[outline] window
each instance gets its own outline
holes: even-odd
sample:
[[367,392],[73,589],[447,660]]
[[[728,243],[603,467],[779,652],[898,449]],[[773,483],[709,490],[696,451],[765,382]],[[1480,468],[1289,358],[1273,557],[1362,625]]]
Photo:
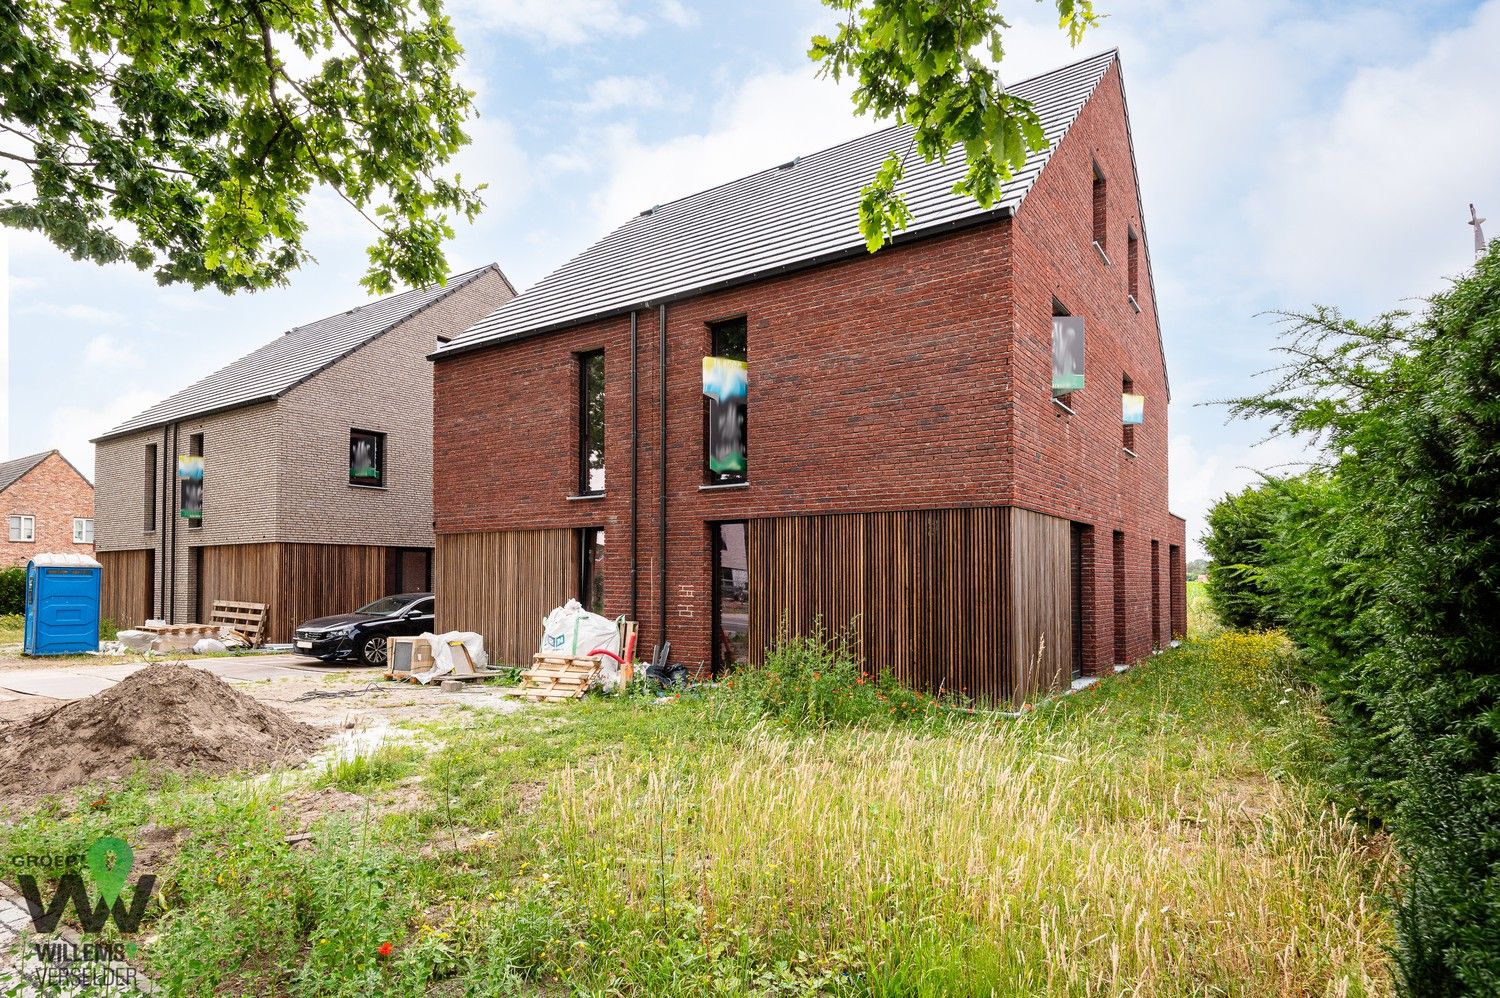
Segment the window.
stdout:
[[747,523],[739,521],[711,525],[714,571],[712,610],[713,644],[713,675],[719,676],[748,660],[749,585],[748,568]]
[[1134,230],[1132,228],[1127,235],[1127,281],[1128,295],[1133,305],[1139,310],[1139,286],[1138,282],[1139,270],[1138,252],[1139,240]]
[[603,351],[594,351],[578,355],[579,375],[579,410],[578,491],[580,495],[596,495],[604,493],[606,486],[605,453],[605,359]]
[[384,473],[386,457],[386,434],[358,429],[351,429],[349,436],[349,485],[376,488],[385,486]]
[[1054,297],[1052,304],[1052,390],[1053,398],[1066,407],[1072,392],[1084,388],[1084,323],[1082,318],[1070,316],[1065,307]]
[[152,532],[156,531],[157,505],[157,485],[160,472],[158,464],[158,450],[156,444],[148,444],[145,449],[144,490],[144,532]]
[[35,542],[35,523],[34,516],[28,515],[10,515],[9,520],[9,541],[14,542]]
[[200,461],[204,454],[204,434],[195,432],[189,436],[189,456],[200,459],[197,478],[184,478],[182,482],[182,514],[187,520],[189,529],[202,528],[204,516],[203,504],[204,492],[204,479]]
[[94,521],[90,518],[73,518],[73,543],[78,544],[94,544]]
[[737,484],[747,481],[748,469],[748,325],[745,316],[710,324],[710,357],[730,363],[705,367],[706,422],[705,437],[707,479],[710,484]]
[[1106,180],[1096,163],[1093,167],[1092,202],[1092,236],[1094,244],[1102,254],[1107,252],[1107,201]]
[[1153,649],[1159,649],[1161,645],[1161,601],[1159,540],[1151,540],[1151,615],[1152,621],[1151,628]]
[[603,529],[590,527],[580,530],[580,602],[591,612],[603,615],[605,606],[604,564],[606,535]]
[[1125,593],[1126,579],[1124,534],[1119,531],[1113,531],[1113,587],[1114,656],[1116,664],[1128,664],[1128,647],[1126,629],[1126,604]]
[[1135,403],[1140,397],[1133,394],[1133,380],[1127,375],[1122,375],[1122,447],[1131,454],[1135,454],[1135,427],[1140,421],[1139,407]]

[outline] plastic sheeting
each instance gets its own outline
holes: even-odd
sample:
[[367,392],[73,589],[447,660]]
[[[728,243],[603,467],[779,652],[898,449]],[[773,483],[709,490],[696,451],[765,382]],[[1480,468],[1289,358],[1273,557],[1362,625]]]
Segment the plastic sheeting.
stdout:
[[[578,656],[585,656],[602,649],[618,657],[621,653],[621,640],[618,622],[588,611],[576,600],[570,600],[564,605],[553,610],[543,621],[544,632],[539,651],[544,654]],[[606,655],[593,655],[601,661],[601,681],[606,688],[614,687],[618,680],[619,664],[617,659]]]
[[483,637],[479,633],[454,631],[441,634],[423,633],[420,638],[427,640],[432,650],[434,665],[427,673],[414,673],[411,677],[424,685],[455,671],[456,664],[451,642],[460,642],[467,652],[476,670],[484,671],[488,666],[488,658],[484,648]]

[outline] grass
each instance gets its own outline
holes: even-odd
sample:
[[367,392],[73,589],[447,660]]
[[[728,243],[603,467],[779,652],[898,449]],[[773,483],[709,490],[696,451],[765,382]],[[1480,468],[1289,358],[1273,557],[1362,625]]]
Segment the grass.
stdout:
[[21,645],[24,641],[24,617],[21,613],[0,615],[0,646],[9,645]]
[[[172,991],[189,994],[619,994],[1037,995],[1389,994],[1390,925],[1377,899],[1394,869],[1387,849],[1321,803],[1311,778],[1322,754],[1323,724],[1277,636],[1221,633],[1156,657],[1135,670],[1022,714],[792,730],[721,708],[716,693],[667,701],[596,699],[505,716],[474,710],[421,731],[426,756],[407,746],[329,771],[249,780],[134,782],[76,809],[32,813],[0,832],[0,856],[81,849],[105,831],[139,838],[143,826],[186,828],[186,846],[164,869],[166,906],[142,947],[149,971]],[[310,848],[288,848],[299,794],[318,782],[365,796],[365,811],[322,818]],[[414,806],[400,791],[418,773],[422,794]]]

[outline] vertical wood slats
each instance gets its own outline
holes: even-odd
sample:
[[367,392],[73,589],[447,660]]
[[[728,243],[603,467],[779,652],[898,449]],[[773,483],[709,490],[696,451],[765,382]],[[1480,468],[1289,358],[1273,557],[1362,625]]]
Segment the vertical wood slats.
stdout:
[[101,619],[111,620],[121,629],[133,628],[143,623],[152,616],[152,598],[154,587],[154,551],[150,549],[97,552],[96,559],[101,563]]
[[[889,668],[899,681],[922,689],[959,691],[987,700],[1008,700],[1060,683],[1071,667],[1072,631],[1069,522],[1022,510],[992,507],[787,517],[749,521],[751,658],[758,662],[782,634],[805,635],[821,628],[848,636],[856,653],[873,668]],[[1045,654],[1037,663],[1038,637],[1046,635]]]
[[434,569],[438,629],[475,631],[483,635],[492,664],[528,665],[540,644],[543,618],[554,608],[579,594],[575,533],[567,529],[439,534]]
[[390,593],[384,546],[261,543],[257,544],[206,546],[196,549],[199,569],[197,620],[206,620],[215,599],[265,603],[269,607],[266,628],[267,641],[275,643],[291,642],[294,629],[306,620],[350,611]]

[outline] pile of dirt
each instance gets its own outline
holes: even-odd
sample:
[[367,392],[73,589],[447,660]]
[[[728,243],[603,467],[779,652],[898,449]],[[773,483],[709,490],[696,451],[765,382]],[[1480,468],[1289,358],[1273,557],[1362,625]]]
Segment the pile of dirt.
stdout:
[[211,673],[181,665],[163,664],[141,669],[100,694],[71,702],[33,718],[0,727],[0,751],[7,762],[0,769],[0,799],[30,798],[96,781],[125,777],[140,763],[155,772],[190,772],[216,774],[302,759],[319,746],[324,734],[242,693]]

